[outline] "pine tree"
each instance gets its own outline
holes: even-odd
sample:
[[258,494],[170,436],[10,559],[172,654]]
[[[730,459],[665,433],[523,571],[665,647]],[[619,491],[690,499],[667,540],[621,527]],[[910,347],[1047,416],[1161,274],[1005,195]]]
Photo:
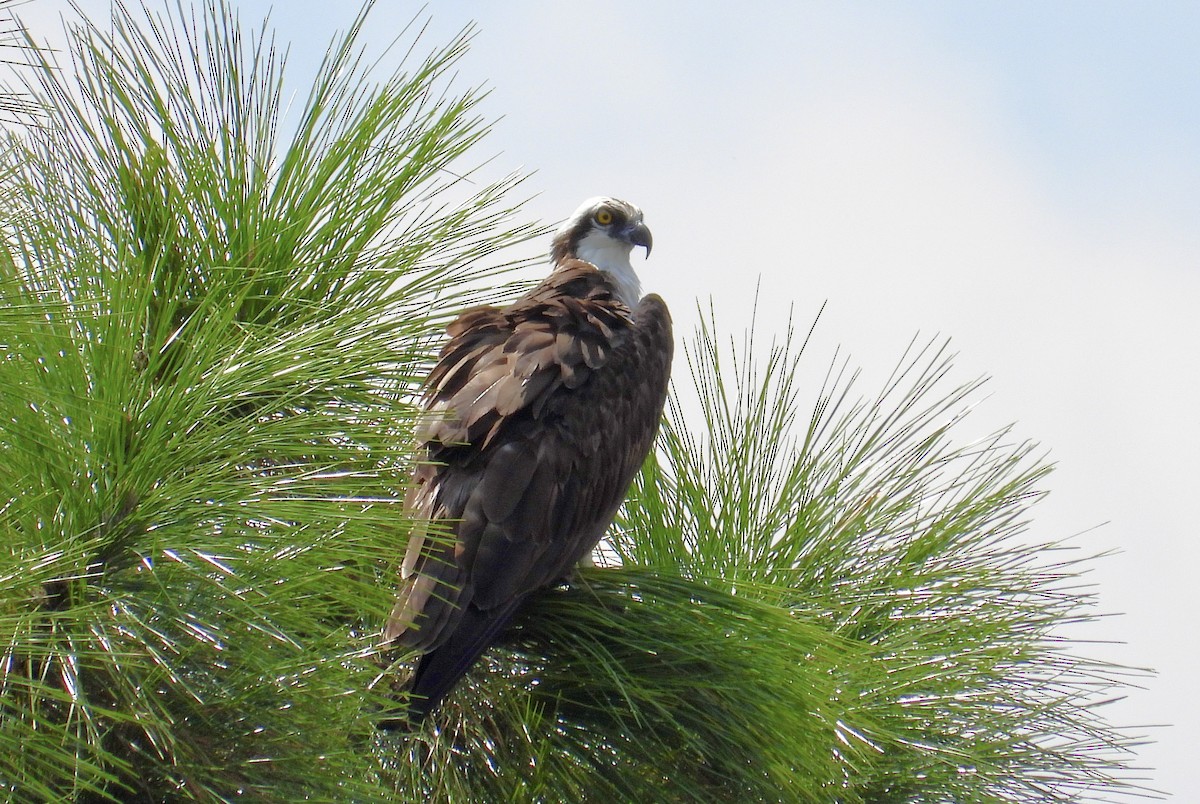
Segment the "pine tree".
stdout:
[[539,231],[519,221],[513,178],[480,187],[463,183],[461,163],[488,128],[476,113],[478,92],[455,92],[448,79],[468,35],[377,80],[359,44],[367,12],[331,48],[295,119],[283,115],[283,58],[267,31],[245,31],[222,1],[194,13],[181,6],[143,22],[119,8],[111,25],[76,29],[73,72],[42,67],[34,94],[45,118],[4,141],[0,259],[0,733],[0,785],[12,800],[541,800],[926,802],[1057,801],[1122,784],[1131,741],[1101,720],[1095,706],[1123,683],[1117,669],[1067,655],[1054,629],[1087,613],[1090,600],[1072,587],[1082,563],[1024,533],[1049,470],[1030,444],[1010,444],[1008,431],[983,444],[955,445],[955,427],[979,384],[949,385],[950,357],[937,343],[913,349],[881,392],[861,399],[842,368],[809,401],[797,378],[801,355],[790,333],[761,355],[753,344],[725,353],[711,317],[686,346],[699,407],[673,399],[661,437],[595,567],[536,601],[423,730],[399,735],[375,730],[410,659],[378,647],[409,525],[400,503],[412,461],[416,390],[448,315],[504,288],[500,252]]

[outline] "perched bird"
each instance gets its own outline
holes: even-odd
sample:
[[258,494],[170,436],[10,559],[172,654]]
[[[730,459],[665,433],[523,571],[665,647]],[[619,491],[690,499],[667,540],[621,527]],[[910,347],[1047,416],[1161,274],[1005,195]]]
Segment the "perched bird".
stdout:
[[427,381],[426,404],[431,416],[419,436],[427,460],[416,469],[407,505],[418,520],[445,523],[441,536],[419,527],[410,537],[401,570],[402,588],[384,632],[385,640],[424,651],[409,683],[408,722],[416,722],[434,709],[505,628],[523,602],[535,592],[563,581],[592,550],[608,528],[652,445],[663,409],[674,348],[669,312],[659,295],[643,296],[629,257],[635,245],[651,251],[652,239],[639,207],[610,197],[586,200],[552,238],[551,274],[528,294],[504,309],[486,306],[465,310],[448,328],[449,339]]

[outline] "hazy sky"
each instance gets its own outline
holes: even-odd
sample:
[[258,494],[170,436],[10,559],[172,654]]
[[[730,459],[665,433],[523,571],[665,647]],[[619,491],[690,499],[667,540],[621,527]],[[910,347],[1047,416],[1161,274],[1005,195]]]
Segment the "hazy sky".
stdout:
[[[959,432],[964,441],[1012,421],[1018,436],[1042,443],[1058,467],[1047,483],[1052,493],[1036,510],[1034,536],[1048,540],[1088,531],[1074,540],[1084,552],[1121,551],[1094,564],[1101,611],[1125,613],[1087,631],[1092,638],[1126,643],[1088,646],[1087,653],[1160,672],[1108,713],[1116,724],[1175,724],[1141,752],[1155,786],[1181,797],[1200,788],[1200,722],[1196,510],[1200,416],[1200,4],[1075,2],[848,4],[474,2],[429,1],[430,49],[474,19],[479,31],[459,73],[462,86],[488,85],[484,114],[500,121],[475,156],[496,156],[491,175],[530,169],[531,214],[556,221],[591,194],[619,195],[642,205],[655,235],[655,254],[642,271],[644,284],[671,302],[681,333],[692,327],[694,299],[713,297],[722,327],[735,332],[748,323],[755,284],[761,281],[759,323],[764,332],[780,329],[791,304],[803,325],[829,302],[808,357],[822,368],[839,344],[867,371],[861,390],[874,391],[915,333],[949,335],[958,354],[958,380],[991,374],[990,394]],[[327,1],[276,1],[274,19],[298,75],[307,75],[331,34],[353,17]],[[383,48],[420,6],[381,2],[369,27],[368,43]],[[32,27],[50,33],[65,2],[36,0],[21,12]],[[258,21],[270,3],[241,0],[243,21]],[[78,0],[88,12],[103,16],[106,1]]]

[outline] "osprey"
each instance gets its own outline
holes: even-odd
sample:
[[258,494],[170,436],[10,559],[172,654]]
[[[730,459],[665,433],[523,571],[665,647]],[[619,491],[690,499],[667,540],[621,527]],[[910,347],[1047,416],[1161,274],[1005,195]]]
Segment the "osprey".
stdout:
[[419,435],[427,459],[415,471],[407,503],[416,520],[442,522],[441,535],[418,528],[411,534],[401,569],[402,590],[384,631],[385,640],[424,651],[409,684],[408,721],[416,721],[433,710],[507,625],[529,595],[567,579],[574,566],[589,555],[610,524],[653,443],[665,401],[673,350],[671,323],[666,305],[658,295],[643,296],[629,257],[635,245],[651,251],[652,239],[639,207],[610,197],[587,200],[558,231],[552,240],[550,275],[528,294],[504,309],[486,306],[465,310],[448,328],[449,338],[427,380],[426,405],[432,416]]

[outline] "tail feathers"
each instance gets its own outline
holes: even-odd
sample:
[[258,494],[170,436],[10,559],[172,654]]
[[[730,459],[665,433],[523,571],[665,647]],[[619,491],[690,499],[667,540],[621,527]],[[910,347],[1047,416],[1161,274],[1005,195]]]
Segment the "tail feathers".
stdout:
[[409,699],[404,720],[411,726],[416,725],[435,709],[512,620],[524,598],[517,598],[495,609],[481,610],[469,605],[454,631],[443,644],[422,656],[408,684]]

